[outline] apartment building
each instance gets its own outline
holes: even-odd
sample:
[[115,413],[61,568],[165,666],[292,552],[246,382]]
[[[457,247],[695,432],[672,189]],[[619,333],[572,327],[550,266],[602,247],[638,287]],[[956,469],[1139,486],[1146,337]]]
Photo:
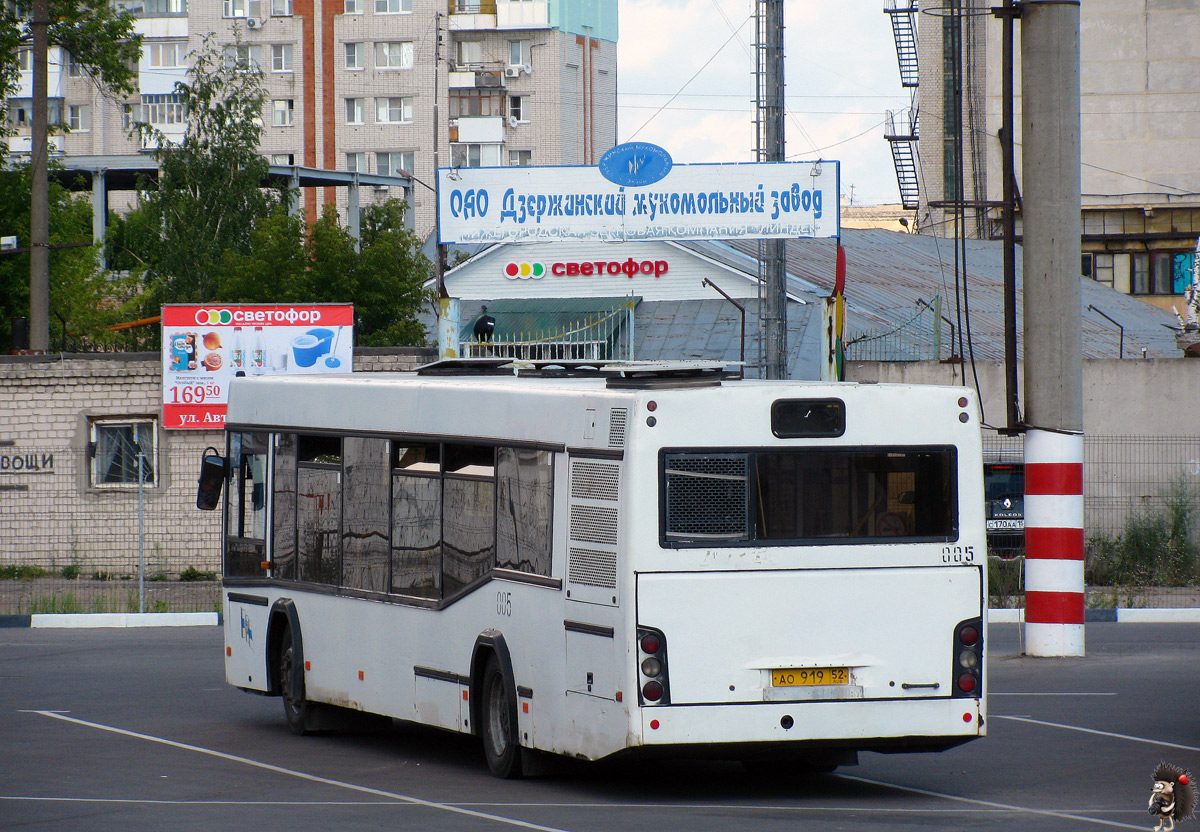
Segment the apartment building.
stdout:
[[[127,132],[132,121],[148,121],[170,139],[184,135],[186,117],[174,88],[185,77],[191,54],[211,32],[230,55],[259,65],[267,94],[261,150],[274,164],[391,175],[402,171],[414,177],[415,228],[422,236],[433,230],[435,209],[432,190],[436,166],[591,165],[616,142],[616,69],[617,3],[610,0],[190,0],[116,0],[135,16],[145,44],[138,70],[138,96],[117,103],[102,96],[69,55],[52,47],[49,85],[51,120],[69,125],[70,133],[53,137],[54,147],[66,156],[147,155],[150,149]],[[10,149],[28,153],[32,75],[28,51],[22,51],[19,95],[8,103],[18,133]],[[345,210],[345,189],[305,187],[301,205],[314,218],[331,202]],[[401,189],[377,185],[360,193],[362,205],[402,196]]]
[[[1195,3],[1182,0],[1091,0],[1080,5],[1081,82],[1083,274],[1165,309],[1182,306],[1181,293],[1191,277],[1200,224],[1200,20]],[[900,176],[904,180],[903,145],[916,146],[907,175],[919,191],[918,226],[922,232],[948,237],[956,233],[951,208],[960,169],[967,217],[960,233],[971,238],[998,238],[1000,231],[1002,189],[1000,148],[1002,29],[989,0],[958,0],[930,13],[917,13],[918,0],[888,0],[905,85],[914,88],[913,113],[896,120],[914,129],[890,131]],[[1020,20],[1016,25],[1015,71],[1016,155],[1018,185],[1021,180]]]

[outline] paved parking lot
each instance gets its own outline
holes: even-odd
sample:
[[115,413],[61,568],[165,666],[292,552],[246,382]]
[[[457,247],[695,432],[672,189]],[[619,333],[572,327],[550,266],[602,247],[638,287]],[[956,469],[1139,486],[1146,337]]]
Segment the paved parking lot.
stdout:
[[1034,659],[1020,656],[1016,625],[990,626],[990,737],[938,755],[862,755],[860,766],[802,780],[762,782],[734,764],[715,762],[650,762],[562,766],[542,778],[506,783],[489,777],[476,741],[411,726],[375,733],[296,738],[287,732],[279,701],[236,692],[223,682],[220,631],[214,627],[114,630],[0,630],[0,830],[218,829],[585,830],[794,830],[797,826],[855,830],[1154,828],[1146,809],[1152,768],[1161,758],[1200,770],[1200,624],[1090,624],[1085,659]]

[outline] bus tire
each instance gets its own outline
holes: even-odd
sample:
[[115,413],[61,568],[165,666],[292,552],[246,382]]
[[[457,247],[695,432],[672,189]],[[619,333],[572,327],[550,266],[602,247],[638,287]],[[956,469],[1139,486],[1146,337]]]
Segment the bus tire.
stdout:
[[517,729],[515,691],[511,682],[506,677],[495,654],[490,654],[487,659],[482,677],[481,720],[481,734],[487,763],[492,775],[502,779],[516,779],[522,777],[522,758]]
[[278,675],[285,716],[290,731],[297,735],[304,735],[308,732],[307,725],[310,705],[305,697],[303,670],[300,659],[295,648],[291,627],[284,627],[280,645]]

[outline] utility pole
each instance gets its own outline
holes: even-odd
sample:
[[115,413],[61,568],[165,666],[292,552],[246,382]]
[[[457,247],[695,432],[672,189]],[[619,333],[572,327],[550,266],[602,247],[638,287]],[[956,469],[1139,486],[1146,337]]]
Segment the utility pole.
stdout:
[[[783,35],[784,31],[784,0],[757,0],[756,96],[757,112],[757,162],[785,162],[785,89]],[[786,249],[784,239],[759,241],[760,281],[763,293],[760,309],[763,348],[762,369],[766,378],[783,379],[787,377]]]
[[31,27],[33,42],[33,76],[32,99],[30,236],[30,275],[29,346],[34,353],[49,351],[49,228],[48,157],[48,28],[50,15],[49,0],[33,0]]
[[1028,654],[1039,656],[1084,656],[1082,362],[1080,264],[1081,220],[1080,33],[1080,0],[1024,0],[1021,5],[1023,192],[1023,282],[1024,304],[1025,470],[1026,599],[1025,638]]

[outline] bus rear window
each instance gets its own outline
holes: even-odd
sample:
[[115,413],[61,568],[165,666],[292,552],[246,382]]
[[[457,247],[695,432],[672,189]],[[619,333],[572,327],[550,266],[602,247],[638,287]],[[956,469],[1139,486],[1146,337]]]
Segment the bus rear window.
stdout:
[[663,453],[662,544],[669,547],[740,545],[830,544],[882,537],[886,542],[947,541],[958,539],[956,455],[954,447],[876,448],[815,448]]

